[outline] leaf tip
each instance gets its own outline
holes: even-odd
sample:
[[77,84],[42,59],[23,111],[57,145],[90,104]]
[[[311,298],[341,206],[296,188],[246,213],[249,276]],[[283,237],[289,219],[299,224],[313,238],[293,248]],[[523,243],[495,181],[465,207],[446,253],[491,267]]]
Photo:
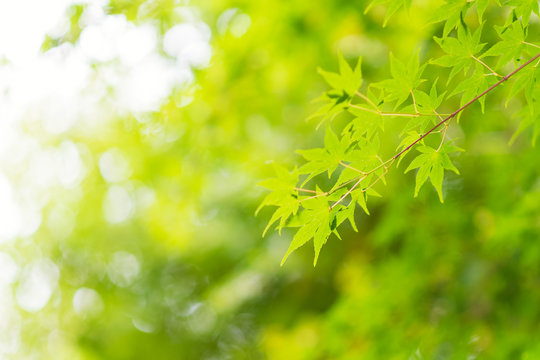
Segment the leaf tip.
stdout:
[[285,263],[290,253],[291,252],[287,252],[284,256],[280,263],[280,267],[283,267],[284,263]]

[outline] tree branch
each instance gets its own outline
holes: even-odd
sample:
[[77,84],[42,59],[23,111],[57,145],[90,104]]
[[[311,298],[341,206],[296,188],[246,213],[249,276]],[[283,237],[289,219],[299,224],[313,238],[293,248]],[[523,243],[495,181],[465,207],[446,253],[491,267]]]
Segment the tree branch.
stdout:
[[[328,195],[345,186],[352,182],[357,181],[345,194],[329,208],[332,209],[341,202],[370,174],[383,167],[385,168],[385,172],[373,183],[368,186],[369,189],[371,187],[377,182],[387,173],[393,162],[430,134],[438,132],[436,131],[442,124],[448,126],[448,121],[455,117],[461,112],[478,100],[506,81],[527,66],[540,57],[540,53],[539,53],[520,66],[483,92],[455,111],[442,120],[409,145],[395,155],[384,162],[377,166],[372,170],[365,172],[358,170],[347,164],[340,162],[342,166],[350,168],[359,172],[360,175],[336,187],[329,191],[323,193],[319,193],[313,196],[298,201],[301,201]],[[379,111],[363,108],[355,105],[354,107],[381,115],[387,114]],[[420,116],[425,114],[389,114],[387,115],[402,116]],[[306,191],[316,193],[315,191],[298,188],[294,189],[298,191]],[[444,132],[443,139],[437,151],[439,150],[446,135],[447,127]],[[387,166],[388,162],[391,164]]]
[[432,128],[416,140],[401,151],[392,157],[392,159],[396,159],[415,145],[438,128],[456,116],[462,111],[481,98],[506,81],[528,65],[538,58],[540,58],[540,53],[535,56],[507,75],[483,92],[455,111],[447,117],[438,123]]

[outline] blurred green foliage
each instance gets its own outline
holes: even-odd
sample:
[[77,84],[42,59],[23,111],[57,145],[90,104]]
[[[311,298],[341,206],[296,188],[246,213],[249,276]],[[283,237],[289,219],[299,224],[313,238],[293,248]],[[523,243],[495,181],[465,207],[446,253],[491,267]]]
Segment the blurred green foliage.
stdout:
[[[14,252],[21,261],[47,255],[60,268],[59,287],[46,307],[36,313],[26,313],[21,320],[24,346],[14,358],[29,359],[534,359],[540,356],[540,150],[523,138],[507,145],[519,121],[511,116],[523,105],[518,98],[505,105],[504,93],[490,95],[483,115],[477,105],[452,130],[467,152],[455,160],[462,175],[448,175],[444,205],[434,192],[423,192],[413,199],[414,176],[391,171],[383,199],[373,199],[369,217],[357,212],[358,234],[345,227],[341,241],[331,237],[314,270],[311,249],[301,247],[283,268],[279,266],[292,235],[286,228],[281,236],[260,237],[272,210],[253,215],[265,192],[255,184],[272,175],[272,162],[294,164],[300,159],[293,150],[320,145],[324,132],[305,119],[317,109],[311,101],[327,88],[316,68],[336,69],[338,52],[350,60],[363,56],[363,77],[371,83],[388,77],[389,51],[402,59],[418,50],[422,58],[440,51],[432,37],[442,34],[444,23],[426,25],[440,2],[414,1],[409,12],[401,9],[382,27],[386,14],[386,5],[376,5],[365,15],[365,1],[287,1],[201,0],[190,4],[212,30],[213,56],[209,67],[196,71],[196,85],[174,92],[160,109],[141,122],[130,114],[117,118],[96,137],[88,137],[84,129],[73,128],[68,137],[85,146],[85,162],[90,165],[80,189],[55,193],[55,204],[64,204],[75,217],[73,231],[63,239],[43,225],[31,241],[17,242]],[[130,166],[129,189],[143,199],[149,188],[154,201],[136,212],[131,220],[111,226],[103,216],[103,202],[110,188],[98,169],[100,155],[114,147]],[[173,25],[185,21],[179,0],[133,1],[111,0],[107,9],[110,14],[123,14],[133,23],[157,22],[163,34]],[[73,297],[80,288],[94,289],[101,297],[100,309],[82,316],[74,311]],[[493,26],[505,23],[503,12],[489,8],[484,15],[486,37],[498,37]],[[75,42],[80,30],[72,27],[66,37],[44,46],[48,48],[64,41]],[[540,22],[534,14],[530,21],[530,34],[539,34]],[[115,266],[136,270],[132,278],[129,272],[115,272]],[[454,110],[460,101],[453,97],[446,107]],[[47,220],[54,212],[53,205],[43,215]],[[80,17],[79,7],[70,16]]]

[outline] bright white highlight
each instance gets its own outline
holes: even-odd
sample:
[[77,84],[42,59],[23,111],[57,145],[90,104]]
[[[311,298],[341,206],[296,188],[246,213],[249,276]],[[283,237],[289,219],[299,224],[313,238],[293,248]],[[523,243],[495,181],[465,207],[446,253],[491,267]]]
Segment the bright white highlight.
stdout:
[[109,150],[102,154],[99,160],[99,168],[102,176],[106,181],[111,183],[120,182],[127,180],[131,174],[131,169],[127,159],[126,158],[119,149],[114,148]]
[[[173,91],[181,91],[195,82],[192,68],[202,68],[210,64],[212,53],[210,45],[211,31],[184,2],[177,2],[177,10],[187,22],[172,27],[162,39],[156,23],[134,24],[121,15],[107,15],[106,10],[107,0],[18,0],[14,1],[0,0],[0,244],[4,252],[0,252],[0,359],[12,358],[21,348],[21,312],[34,313],[44,309],[54,296],[60,274],[57,265],[47,258],[21,259],[8,251],[21,238],[28,244],[41,226],[56,241],[65,241],[77,228],[77,208],[85,178],[96,167],[109,186],[102,203],[103,216],[111,224],[119,224],[131,218],[136,210],[147,209],[155,200],[154,190],[129,181],[133,170],[126,156],[116,149],[107,150],[97,159],[93,159],[85,143],[110,133],[111,123],[128,114],[138,119],[149,118],[165,104]],[[141,265],[136,256],[125,252],[117,252],[106,269],[109,277],[116,286],[129,286],[137,279]],[[79,40],[41,52],[46,35],[59,40],[71,26],[65,12],[72,5],[85,5],[79,21],[82,30]],[[104,309],[102,297],[93,289],[82,287],[75,292],[72,301],[74,312],[83,318],[98,313]],[[140,320],[133,320],[133,325],[142,332],[154,331],[152,325]],[[55,330],[49,338],[51,349],[62,343],[62,334]],[[180,135],[158,134],[155,141],[173,141]],[[175,98],[177,106],[184,106],[191,101],[187,95]],[[41,257],[37,246],[35,257]]]
[[146,333],[150,333],[154,332],[154,326],[151,324],[138,319],[132,319],[132,323],[135,328],[142,332]]
[[64,141],[56,151],[55,168],[57,181],[63,186],[67,188],[71,188],[78,185],[85,175],[86,170],[81,158],[78,150],[74,143],[70,141]]
[[30,312],[36,312],[42,309],[48,302],[57,284],[59,276],[59,271],[56,265],[51,261],[47,259],[42,259],[35,262],[25,268],[20,282],[16,292],[16,297],[18,305],[23,309]]
[[[122,15],[107,15],[104,10],[105,0],[88,1],[79,23],[83,28],[79,41],[74,44],[65,44],[41,54],[40,49],[46,34],[61,37],[69,25],[65,16],[68,7],[76,3],[72,0],[22,0],[13,2],[0,1],[0,59],[0,110],[0,166],[10,172],[0,173],[0,243],[7,243],[19,237],[33,235],[42,223],[41,211],[55,198],[50,195],[55,188],[77,189],[91,167],[81,155],[84,145],[68,139],[72,130],[82,131],[89,137],[100,135],[110,120],[131,113],[142,119],[146,113],[158,111],[174,89],[181,89],[194,81],[192,67],[200,68],[208,65],[211,58],[211,30],[187,7],[178,7],[187,22],[174,25],[161,40],[156,26],[150,23],[136,25],[130,22]],[[134,206],[133,196],[125,189],[112,187],[107,194],[103,208],[106,219],[112,223],[122,222],[131,216]],[[103,178],[111,184],[119,184],[128,180],[132,170],[121,155],[112,150],[102,155],[98,165]],[[48,228],[59,237],[68,236],[75,224],[69,226],[70,218],[60,226],[60,212],[56,211],[47,220]],[[59,136],[66,138],[60,145],[51,146],[47,140]],[[143,202],[137,193],[137,200],[146,206],[153,201],[148,197]],[[190,102],[188,97],[178,100],[182,105]],[[166,57],[158,51],[161,47],[165,49]],[[123,201],[119,206],[112,203],[119,200]]]
[[0,57],[6,57],[9,61],[23,62],[34,56],[38,53],[42,43],[44,34],[60,22],[65,13],[66,7],[74,1],[68,0],[50,0],[46,1],[36,0],[19,0],[15,1],[0,1]]
[[112,282],[119,286],[124,287],[131,285],[138,275],[140,270],[140,266],[139,262],[136,257],[132,254],[124,251],[119,251],[114,254],[113,258],[108,267],[108,275]]
[[0,252],[0,288],[12,284],[16,279],[18,275],[19,269],[18,265],[15,262],[7,253]]
[[15,194],[14,189],[10,181],[5,176],[0,173],[0,243],[10,241],[16,238],[21,230],[23,225],[23,216],[21,208],[15,198]]
[[106,194],[103,204],[103,210],[105,218],[109,223],[114,224],[120,223],[128,219],[133,214],[134,208],[134,203],[128,191],[123,186],[114,185],[109,188]]
[[164,49],[167,54],[171,56],[176,57],[181,64],[185,64],[197,67],[205,67],[209,64],[211,56],[211,48],[209,44],[211,33],[209,27],[205,24],[201,22],[190,24],[180,24],[173,27],[165,33],[164,42]]
[[82,316],[93,315],[97,314],[103,310],[104,306],[103,301],[101,297],[98,292],[90,288],[83,287],[78,289],[75,293],[72,301],[74,310],[77,314]]
[[232,8],[223,12],[219,17],[217,21],[217,28],[219,33],[223,35],[229,31],[232,35],[236,37],[240,37],[244,35],[248,30],[251,25],[251,18],[246,14],[242,13],[236,8]]

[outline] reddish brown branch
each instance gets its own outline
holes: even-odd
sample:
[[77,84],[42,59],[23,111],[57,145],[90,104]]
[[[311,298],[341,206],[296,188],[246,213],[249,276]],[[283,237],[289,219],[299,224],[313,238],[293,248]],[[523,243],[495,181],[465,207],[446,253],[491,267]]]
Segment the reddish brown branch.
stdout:
[[535,56],[507,75],[486,90],[458,109],[435,125],[435,126],[425,133],[415,141],[398,153],[394,155],[392,159],[396,159],[415,145],[423,139],[428,135],[447,122],[456,116],[462,111],[497,87],[504,82],[528,65],[538,58],[540,58],[540,53]]

